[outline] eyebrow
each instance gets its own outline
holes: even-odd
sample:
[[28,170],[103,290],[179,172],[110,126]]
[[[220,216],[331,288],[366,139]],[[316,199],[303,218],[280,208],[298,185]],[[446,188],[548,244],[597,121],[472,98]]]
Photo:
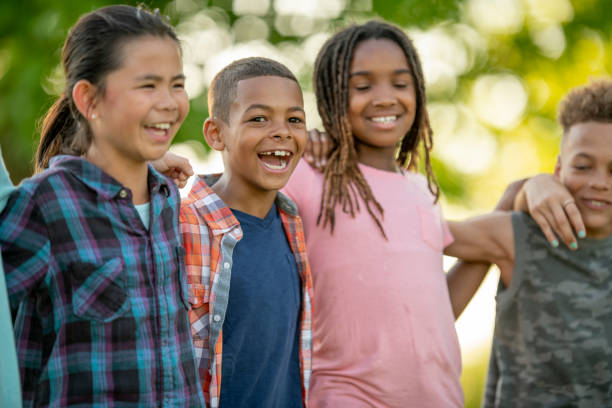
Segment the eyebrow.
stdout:
[[[268,110],[268,111],[272,110],[272,107],[268,105],[260,104],[252,104],[244,111],[246,112],[257,109]],[[305,113],[304,109],[298,106],[294,106],[289,108],[288,109],[289,112],[299,111],[300,112]]]
[[[349,79],[355,76],[366,76],[371,74],[371,72],[369,71],[357,71],[349,74]],[[406,74],[412,74],[411,70],[409,69],[400,69],[392,71],[393,75]]]
[[[137,82],[138,81],[146,81],[151,80],[156,81],[160,81],[164,78],[162,76],[151,74],[146,74],[141,76],[136,77]],[[171,78],[171,81],[178,80],[182,80],[186,79],[185,75],[183,74],[178,74]]]
[[[587,153],[580,152],[573,156],[571,160],[575,160],[580,158],[590,160],[596,160],[596,157]],[[612,165],[612,160],[608,160],[607,164],[608,166]]]

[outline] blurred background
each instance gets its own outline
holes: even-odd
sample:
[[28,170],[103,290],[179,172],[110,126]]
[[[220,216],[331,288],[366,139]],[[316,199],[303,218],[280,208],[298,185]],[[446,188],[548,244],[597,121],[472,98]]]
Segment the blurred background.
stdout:
[[[219,69],[234,59],[255,55],[270,57],[285,63],[298,77],[305,92],[308,127],[320,127],[312,89],[312,66],[318,50],[331,33],[348,24],[377,17],[392,22],[404,29],[413,39],[422,59],[428,94],[428,108],[434,132],[434,169],[443,190],[442,204],[447,217],[459,218],[491,209],[509,181],[539,172],[552,171],[558,148],[560,129],[555,120],[557,103],[569,89],[595,78],[609,76],[612,71],[612,8],[608,0],[209,0],[176,0],[172,1],[150,1],[143,3],[169,16],[183,42],[186,85],[191,102],[191,111],[175,140],[172,150],[190,157],[199,173],[222,169],[218,156],[210,154],[201,137],[202,124],[207,115],[206,93],[209,82]],[[69,1],[9,0],[0,3],[0,140],[5,160],[15,184],[32,173],[32,161],[38,138],[37,122],[64,87],[60,64],[61,48],[68,30],[81,14],[112,2],[100,0]],[[495,309],[494,296],[498,275],[492,270],[479,292],[457,323],[463,354],[466,407],[479,407],[488,358]]]

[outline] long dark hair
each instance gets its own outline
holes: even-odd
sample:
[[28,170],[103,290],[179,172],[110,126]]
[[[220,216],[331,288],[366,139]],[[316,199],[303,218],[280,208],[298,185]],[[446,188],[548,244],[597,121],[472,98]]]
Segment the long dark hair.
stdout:
[[353,216],[359,211],[358,196],[362,199],[368,212],[372,216],[382,233],[386,237],[381,221],[384,211],[373,195],[371,189],[357,165],[357,152],[348,116],[350,67],[357,44],[370,39],[389,39],[402,48],[412,72],[416,86],[417,104],[414,123],[411,128],[401,140],[396,159],[400,166],[411,171],[416,171],[418,167],[419,145],[423,144],[428,187],[437,200],[440,192],[431,167],[430,152],[433,146],[432,133],[426,109],[426,98],[423,75],[420,60],[412,42],[402,30],[392,25],[379,21],[370,21],[364,24],[351,26],[340,31],[330,38],[323,46],[316,59],[313,78],[318,109],[324,128],[334,143],[324,174],[324,184],[317,224],[323,220],[324,227],[329,223],[332,233],[335,225],[335,206],[340,205],[343,211]]
[[121,66],[121,46],[131,39],[142,36],[168,37],[180,44],[173,29],[157,11],[152,12],[142,8],[123,5],[114,5],[101,8],[80,17],[67,36],[62,52],[62,62],[65,79],[65,90],[47,112],[42,122],[40,143],[37,150],[35,167],[37,173],[47,168],[51,157],[60,154],[83,155],[87,150],[91,142],[91,131],[87,121],[75,106],[72,96],[73,87],[80,80],[86,80],[97,87],[98,93],[103,93],[107,75]]

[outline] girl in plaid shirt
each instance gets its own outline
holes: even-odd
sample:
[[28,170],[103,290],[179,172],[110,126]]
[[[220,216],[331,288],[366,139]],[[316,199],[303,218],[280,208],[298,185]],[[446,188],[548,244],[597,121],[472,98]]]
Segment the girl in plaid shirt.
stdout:
[[0,220],[0,239],[11,308],[16,316],[15,327],[24,406],[201,407],[205,403],[200,389],[189,325],[183,250],[178,228],[179,196],[176,186],[146,163],[163,156],[188,111],[179,43],[173,30],[158,13],[127,6],[108,6],[82,16],[70,32],[63,48],[63,64],[67,87],[45,117],[36,161],[38,174],[24,182],[11,196]]

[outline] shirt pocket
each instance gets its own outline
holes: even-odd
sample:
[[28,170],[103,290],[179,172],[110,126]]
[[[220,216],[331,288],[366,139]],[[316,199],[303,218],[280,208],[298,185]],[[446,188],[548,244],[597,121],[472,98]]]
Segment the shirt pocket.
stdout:
[[72,290],[72,306],[74,314],[82,318],[103,322],[109,322],[124,314],[131,307],[124,286],[124,261],[120,258],[114,258],[101,265],[84,262],[75,262],[69,266],[70,277]]
[[417,206],[420,220],[420,227],[421,237],[425,243],[431,247],[434,251],[441,252],[443,249],[443,235],[442,226],[439,218],[434,211],[430,208],[419,206]]
[[190,309],[190,306],[188,293],[187,278],[185,262],[185,249],[181,246],[177,246],[175,249],[178,274],[178,285],[180,292],[180,298],[183,305],[187,310]]

